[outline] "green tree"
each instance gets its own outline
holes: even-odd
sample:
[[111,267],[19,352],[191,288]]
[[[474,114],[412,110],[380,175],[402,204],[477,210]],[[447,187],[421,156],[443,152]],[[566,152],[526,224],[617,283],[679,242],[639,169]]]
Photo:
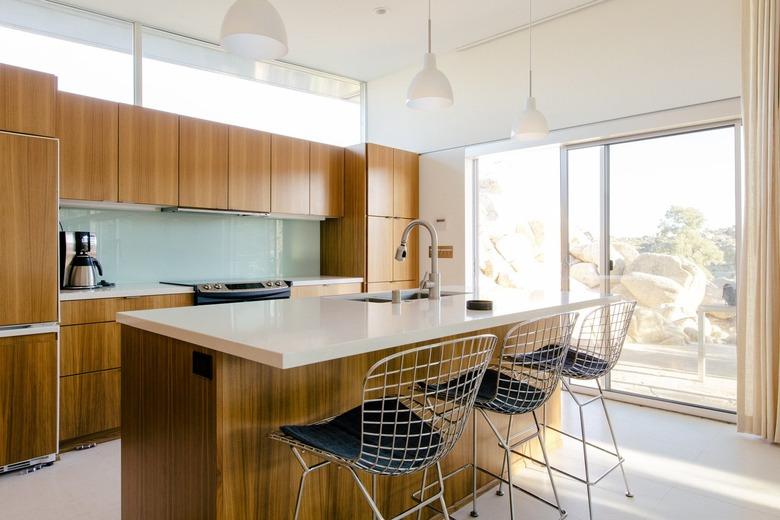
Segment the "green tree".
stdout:
[[704,268],[714,264],[721,264],[724,260],[724,253],[717,243],[711,239],[711,234],[704,231],[705,218],[699,210],[690,207],[672,206],[667,211],[664,217],[659,224],[658,231],[652,246],[654,252],[673,254],[691,259]]

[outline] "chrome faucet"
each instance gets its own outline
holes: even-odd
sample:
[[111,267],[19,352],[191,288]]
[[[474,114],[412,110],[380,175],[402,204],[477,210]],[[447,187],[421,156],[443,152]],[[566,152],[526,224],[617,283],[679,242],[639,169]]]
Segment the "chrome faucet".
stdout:
[[428,222],[420,219],[416,219],[409,223],[403,232],[400,244],[397,249],[395,255],[395,260],[400,262],[404,261],[407,255],[407,242],[409,234],[415,226],[420,226],[426,228],[429,232],[431,236],[431,269],[430,273],[426,273],[420,283],[420,290],[428,289],[428,299],[439,299],[441,290],[441,277],[438,267],[438,237],[435,228]]

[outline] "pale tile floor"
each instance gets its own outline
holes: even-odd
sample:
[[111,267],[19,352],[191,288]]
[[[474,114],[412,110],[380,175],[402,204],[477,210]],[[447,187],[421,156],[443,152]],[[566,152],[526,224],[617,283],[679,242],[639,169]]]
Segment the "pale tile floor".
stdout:
[[[735,426],[621,403],[609,402],[621,447],[627,460],[626,467],[635,498],[624,497],[619,470],[615,471],[594,488],[594,517],[598,520],[636,519],[659,520],[780,520],[780,448],[735,432]],[[119,442],[115,441],[87,451],[67,453],[52,467],[27,475],[17,473],[0,477],[0,518],[46,520],[111,520],[120,518]],[[585,486],[559,476],[557,482],[562,501],[572,520],[587,520]],[[557,519],[556,512],[519,493],[515,493],[516,519]],[[480,519],[491,520],[509,519],[507,497],[498,497],[491,491],[479,499]],[[545,473],[537,467],[516,464],[516,482],[543,493],[550,493]],[[574,442],[567,441],[552,456],[554,462],[573,471],[581,471],[581,453]],[[608,440],[601,410],[595,405],[588,408],[586,427],[594,441],[603,443]],[[564,424],[567,430],[578,432],[578,422],[575,407],[564,405]],[[452,515],[457,520],[469,519],[470,506]],[[594,454],[596,467],[603,467],[607,460]]]

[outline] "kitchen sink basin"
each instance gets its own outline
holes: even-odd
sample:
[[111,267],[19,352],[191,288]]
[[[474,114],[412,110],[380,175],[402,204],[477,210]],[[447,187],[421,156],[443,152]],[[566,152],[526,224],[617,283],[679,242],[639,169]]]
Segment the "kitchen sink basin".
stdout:
[[[380,293],[375,295],[355,297],[355,296],[344,298],[348,300],[369,303],[392,303],[392,297],[391,293]],[[413,301],[417,300],[428,299],[428,294],[420,291],[413,291],[409,292],[401,292],[401,301]],[[463,294],[463,292],[443,291],[441,293],[441,297],[445,297]]]

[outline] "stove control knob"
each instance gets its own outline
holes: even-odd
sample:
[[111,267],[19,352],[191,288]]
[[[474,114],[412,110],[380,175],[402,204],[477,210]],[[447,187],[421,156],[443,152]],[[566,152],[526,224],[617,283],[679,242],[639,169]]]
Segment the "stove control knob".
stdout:
[[217,289],[221,289],[222,287],[222,285],[220,284],[215,284],[214,288]]
[[276,286],[281,286],[283,285],[282,281],[276,281]]
[[212,289],[210,288],[212,287],[208,284],[205,284],[203,287],[203,289],[208,290]]

